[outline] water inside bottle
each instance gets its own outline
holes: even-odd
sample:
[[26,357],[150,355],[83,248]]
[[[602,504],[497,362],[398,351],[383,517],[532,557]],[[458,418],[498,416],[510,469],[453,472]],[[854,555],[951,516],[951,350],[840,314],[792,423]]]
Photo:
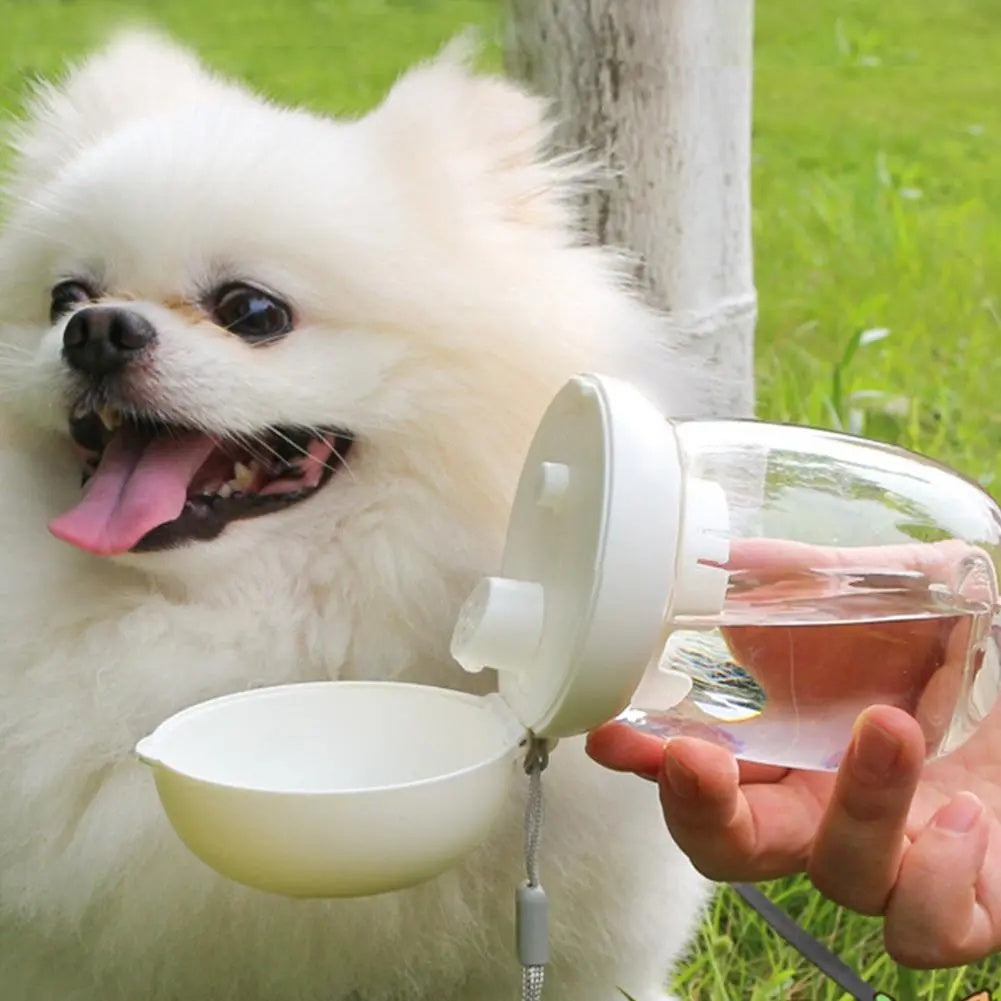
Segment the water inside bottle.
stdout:
[[896,705],[915,716],[923,728],[929,758],[946,753],[963,743],[992,705],[999,689],[998,637],[991,628],[996,609],[991,589],[965,588],[963,594],[918,572],[891,573],[838,569],[772,576],[748,571],[732,574],[723,614],[711,621],[676,621],[659,666],[687,674],[693,681],[688,697],[672,708],[630,707],[619,719],[658,736],[692,735],[724,745],[744,760],[815,770],[835,770],[848,746],[854,721],[862,709],[873,704]]

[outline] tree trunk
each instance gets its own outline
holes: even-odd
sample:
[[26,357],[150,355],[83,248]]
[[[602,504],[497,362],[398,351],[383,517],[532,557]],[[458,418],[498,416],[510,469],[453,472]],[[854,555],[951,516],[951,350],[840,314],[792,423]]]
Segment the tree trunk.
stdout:
[[554,100],[561,123],[556,139],[564,150],[584,150],[612,169],[607,183],[584,197],[584,221],[599,242],[624,248],[633,254],[636,276],[652,305],[669,313],[671,338],[696,371],[706,374],[700,415],[743,416],[753,412],[753,342],[757,303],[753,283],[750,222],[750,148],[753,0],[509,0],[508,70]]

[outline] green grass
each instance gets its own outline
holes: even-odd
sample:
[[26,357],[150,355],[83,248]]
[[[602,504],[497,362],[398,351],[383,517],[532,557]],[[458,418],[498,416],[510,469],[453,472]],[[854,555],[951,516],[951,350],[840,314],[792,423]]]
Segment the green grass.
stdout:
[[[758,0],[754,164],[756,268],[761,307],[758,337],[759,409],[762,416],[846,428],[914,447],[944,460],[987,485],[1001,483],[1001,36],[1001,2],[989,0]],[[120,18],[157,22],[196,45],[207,59],[279,98],[341,113],[358,112],[374,103],[401,69],[431,52],[465,24],[478,24],[496,41],[502,18],[495,0],[151,0],[129,4],[98,0],[0,0],[0,109],[15,106],[31,73],[55,71],[64,56],[84,50]],[[725,890],[719,894],[676,987],[680,996],[704,1001],[840,1001],[841,997]],[[849,914],[817,896],[803,880],[791,879],[768,886],[769,893],[872,982],[902,1000],[957,1001],[980,987],[1001,987],[1001,960],[957,971],[910,975],[897,970],[881,951],[878,922]]]
[[[758,0],[754,145],[754,233],[760,316],[757,338],[759,409],[762,416],[854,430],[924,451],[1001,491],[1001,80],[1001,5],[994,0]],[[748,913],[731,892],[722,892],[678,983],[679,995],[711,1001],[782,999],[786,1001],[839,1001],[843,997]],[[775,882],[767,891],[873,984],[904,1001],[914,998],[957,1001],[982,988],[1001,990],[1001,959],[960,970],[920,974],[897,970],[882,952],[879,922],[847,913],[819,897],[802,878]]]
[[376,103],[397,75],[414,60],[428,56],[466,25],[479,25],[489,39],[497,36],[502,23],[497,3],[487,0],[190,0],[0,0],[0,102],[10,106],[21,92],[27,74],[57,71],[66,55],[81,53],[122,22],[160,26],[193,45],[213,66],[247,80],[266,93],[281,99],[341,114],[362,111]]
[[[1001,6],[994,0],[832,0],[803,4],[788,0],[759,0],[754,170],[756,265],[762,307],[757,346],[763,415],[852,427],[929,452],[990,484],[1001,471],[1001,225],[1001,79],[995,69],[1001,60]],[[838,362],[854,334],[883,327],[890,335],[859,352],[844,372]],[[833,382],[838,371],[844,377],[840,391]]]

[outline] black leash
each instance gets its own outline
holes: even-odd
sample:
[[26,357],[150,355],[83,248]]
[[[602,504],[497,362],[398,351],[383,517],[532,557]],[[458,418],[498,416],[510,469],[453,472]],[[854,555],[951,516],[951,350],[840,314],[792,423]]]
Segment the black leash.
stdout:
[[878,992],[837,956],[810,935],[784,911],[756,887],[743,883],[731,883],[731,887],[776,933],[856,1001],[875,1001]]

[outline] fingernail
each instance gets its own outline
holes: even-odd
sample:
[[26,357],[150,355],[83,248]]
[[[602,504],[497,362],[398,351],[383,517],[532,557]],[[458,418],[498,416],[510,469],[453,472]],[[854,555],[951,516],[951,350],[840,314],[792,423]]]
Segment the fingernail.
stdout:
[[965,834],[973,829],[983,812],[984,808],[982,802],[971,793],[964,792],[958,795],[936,814],[934,821],[934,827],[955,834]]
[[668,785],[672,794],[679,798],[686,799],[691,799],[697,796],[699,789],[699,782],[696,773],[682,763],[671,756],[669,751],[664,757],[664,769]]
[[889,777],[895,769],[901,749],[901,743],[897,738],[880,726],[870,721],[865,721],[856,736],[853,770],[858,777],[867,780],[883,780]]

